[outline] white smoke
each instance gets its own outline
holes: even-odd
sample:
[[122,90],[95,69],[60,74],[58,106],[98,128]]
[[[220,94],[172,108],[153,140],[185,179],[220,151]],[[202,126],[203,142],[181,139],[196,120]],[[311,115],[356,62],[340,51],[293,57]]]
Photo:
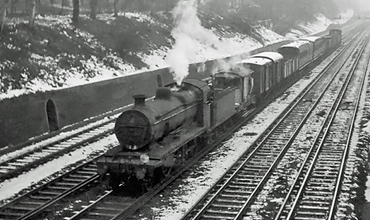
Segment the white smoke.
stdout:
[[197,5],[196,0],[180,0],[176,7],[174,8],[173,13],[173,17],[175,22],[175,26],[172,31],[172,35],[175,39],[175,43],[172,50],[168,53],[166,61],[170,66],[173,73],[174,79],[179,86],[182,81],[189,73],[189,59],[195,57],[197,52],[200,48],[200,44],[207,45],[216,45],[219,41],[218,37],[210,30],[202,27],[201,22],[197,14]]
[[235,66],[235,63],[243,59],[239,56],[235,56],[228,59],[220,59],[215,61],[212,66],[210,71],[212,75],[213,75],[219,72],[225,72],[234,70]]

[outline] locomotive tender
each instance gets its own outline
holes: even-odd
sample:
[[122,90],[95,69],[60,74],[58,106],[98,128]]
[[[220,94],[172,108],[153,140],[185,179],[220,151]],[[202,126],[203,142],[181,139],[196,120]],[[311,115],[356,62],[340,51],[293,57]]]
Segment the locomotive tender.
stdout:
[[135,103],[132,109],[123,112],[116,120],[114,131],[120,145],[108,151],[98,161],[98,173],[102,176],[109,173],[109,183],[113,190],[117,189],[122,182],[126,184],[133,182],[145,186],[149,186],[162,177],[170,174],[171,170],[181,166],[206,144],[212,141],[219,131],[225,128],[237,118],[238,112],[249,107],[261,104],[263,100],[274,92],[280,86],[287,82],[294,75],[298,74],[300,70],[322,55],[336,49],[341,43],[341,29],[330,30],[329,34],[322,37],[312,37],[299,40],[280,47],[277,52],[265,52],[257,54],[234,64],[232,69],[217,73],[213,76],[211,85],[204,81],[193,79],[185,79],[180,86],[173,83],[157,89],[154,99],[148,101],[144,95],[134,95]]

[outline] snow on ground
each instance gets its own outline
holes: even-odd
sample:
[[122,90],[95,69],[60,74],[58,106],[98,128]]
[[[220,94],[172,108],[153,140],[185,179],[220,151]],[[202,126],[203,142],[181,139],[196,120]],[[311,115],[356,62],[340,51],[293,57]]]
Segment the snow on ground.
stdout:
[[[311,34],[311,35],[324,31],[329,25],[334,24],[343,24],[347,22],[354,14],[354,10],[349,10],[341,14],[339,19],[331,20],[324,16],[324,15],[320,14],[316,16],[318,21],[314,23],[302,24],[301,27],[304,31]],[[290,39],[297,39],[303,35],[305,35],[305,33],[299,30],[293,29],[291,32],[285,35],[285,38]]]

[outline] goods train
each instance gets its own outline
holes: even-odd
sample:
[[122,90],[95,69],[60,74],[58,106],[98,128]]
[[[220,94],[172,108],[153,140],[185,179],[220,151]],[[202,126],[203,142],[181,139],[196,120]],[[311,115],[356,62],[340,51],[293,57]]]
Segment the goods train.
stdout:
[[253,107],[258,106],[279,87],[285,84],[295,74],[299,74],[300,70],[324,54],[334,50],[341,44],[341,29],[332,29],[328,35],[320,37],[310,37],[298,40],[282,46],[275,52],[262,52],[234,64],[230,70],[219,72],[213,76],[210,83],[194,79],[185,79],[180,86],[173,83],[157,89],[154,99],[148,99],[143,95],[134,96],[135,102],[132,109],[122,112],[116,121],[114,129],[115,134],[120,144],[107,152],[98,161],[98,171],[100,175],[109,177],[109,183],[113,190],[117,190],[120,184],[138,183],[142,186],[147,187],[170,173],[173,169],[183,165],[208,143],[212,142],[219,133],[235,122],[234,120],[241,111]]

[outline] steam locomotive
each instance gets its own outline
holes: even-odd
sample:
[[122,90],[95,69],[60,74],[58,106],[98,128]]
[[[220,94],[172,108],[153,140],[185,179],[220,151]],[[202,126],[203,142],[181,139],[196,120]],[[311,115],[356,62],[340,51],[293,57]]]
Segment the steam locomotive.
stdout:
[[125,111],[117,118],[114,129],[115,134],[120,144],[107,152],[98,161],[98,172],[102,177],[109,173],[109,183],[113,190],[117,190],[120,184],[138,183],[148,187],[156,181],[170,174],[173,169],[185,164],[188,159],[193,157],[200,149],[212,140],[216,131],[230,121],[242,110],[252,106],[258,106],[267,97],[303,68],[326,53],[335,50],[341,43],[341,37],[342,33],[340,29],[332,29],[328,35],[320,37],[311,37],[298,40],[280,47],[277,52],[262,52],[234,64],[232,69],[215,74],[212,78],[211,85],[204,81],[193,79],[185,79],[179,87],[174,82],[157,89],[154,99],[149,100],[143,95],[134,95],[135,103],[132,109]]

